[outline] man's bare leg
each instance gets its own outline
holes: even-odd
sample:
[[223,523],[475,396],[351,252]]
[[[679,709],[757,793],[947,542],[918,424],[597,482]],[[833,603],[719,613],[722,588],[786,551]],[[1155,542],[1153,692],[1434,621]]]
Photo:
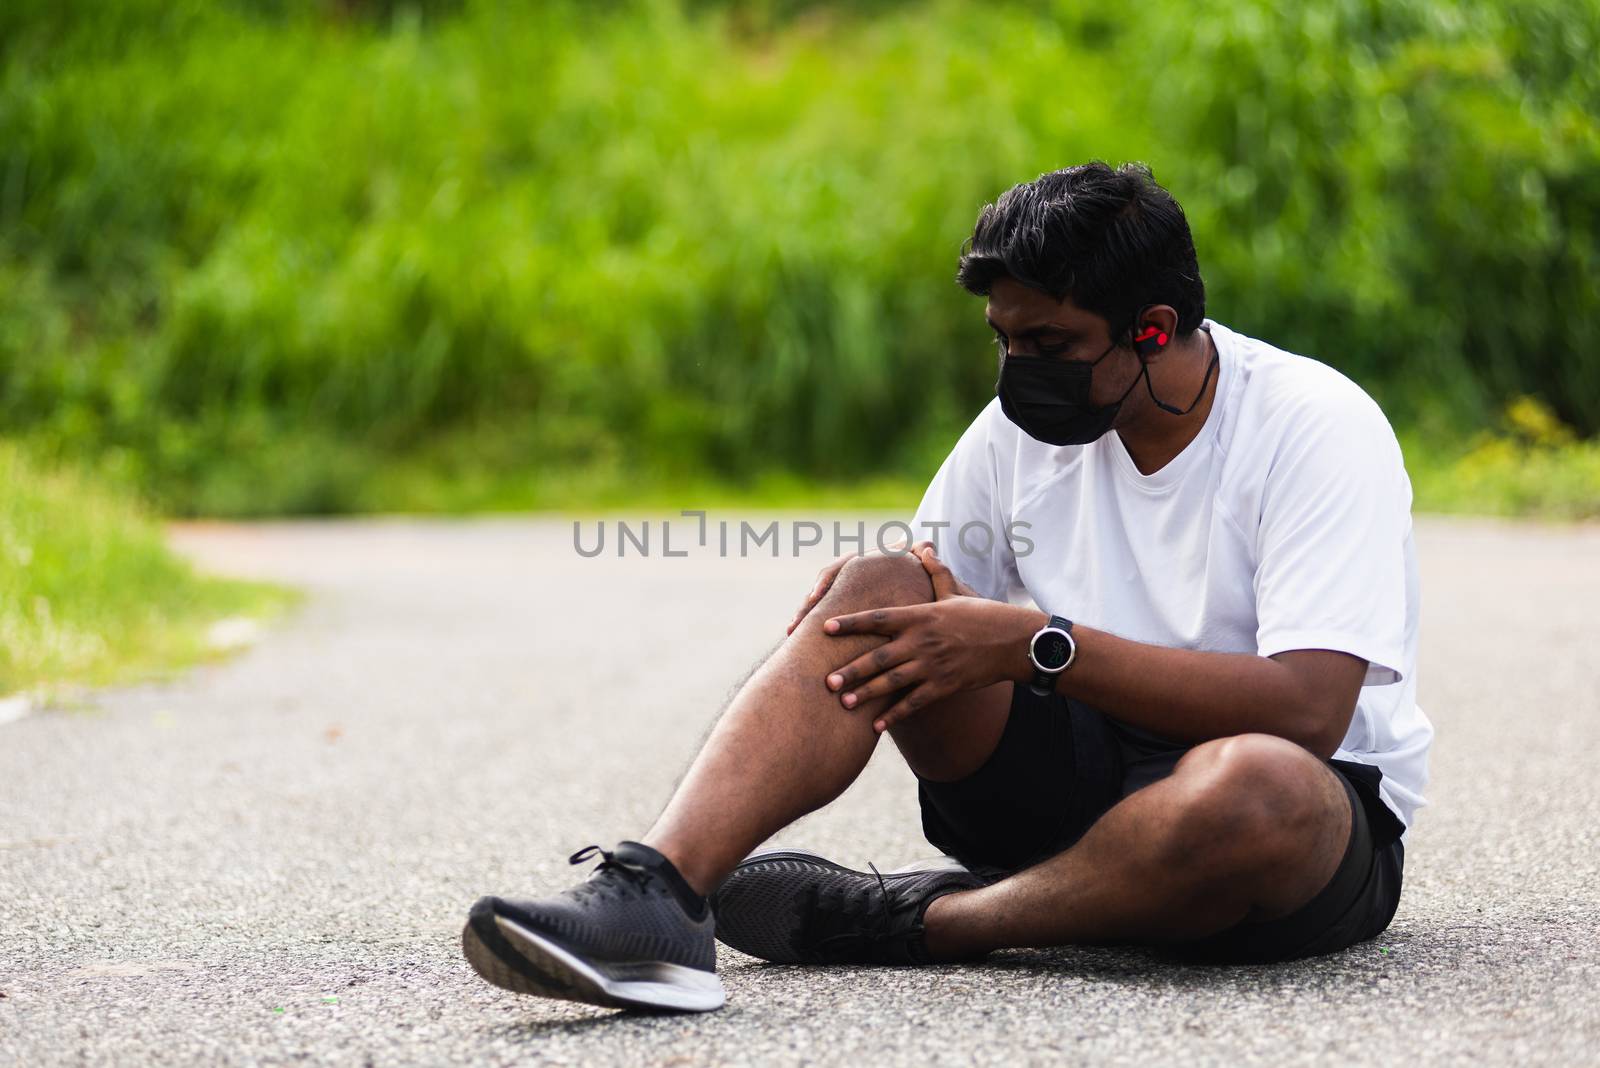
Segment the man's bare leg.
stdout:
[[1309,901],[1332,877],[1349,841],[1351,813],[1344,787],[1323,763],[1301,747],[1268,735],[1245,735],[1202,744],[1185,755],[1172,776],[1139,791],[1108,811],[1072,849],[987,888],[950,894],[933,901],[924,917],[926,946],[935,960],[966,960],[994,949],[1111,941],[1182,941],[1220,932],[1244,920],[1265,920],[1287,915]]
[[[667,856],[696,891],[707,894],[758,844],[788,824],[839,796],[863,770],[877,741],[872,719],[889,703],[883,698],[847,711],[825,684],[826,674],[886,640],[873,636],[836,637],[823,634],[822,621],[841,613],[927,602],[933,598],[932,586],[920,563],[912,556],[877,556],[853,559],[841,571],[826,596],[735,696],[660,817],[642,841]],[[914,769],[931,778],[958,778],[976,769],[995,747],[1009,710],[1009,684],[952,698],[893,731]]]

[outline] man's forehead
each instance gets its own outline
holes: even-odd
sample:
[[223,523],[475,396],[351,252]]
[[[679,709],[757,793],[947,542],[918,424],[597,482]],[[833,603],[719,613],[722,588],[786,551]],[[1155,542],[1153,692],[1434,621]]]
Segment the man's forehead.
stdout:
[[1092,328],[1095,317],[1075,305],[1069,297],[1059,300],[1039,290],[1024,286],[1009,279],[1001,279],[991,288],[986,307],[986,318],[995,325],[1009,327],[1009,332],[1018,333],[1050,327],[1078,331]]

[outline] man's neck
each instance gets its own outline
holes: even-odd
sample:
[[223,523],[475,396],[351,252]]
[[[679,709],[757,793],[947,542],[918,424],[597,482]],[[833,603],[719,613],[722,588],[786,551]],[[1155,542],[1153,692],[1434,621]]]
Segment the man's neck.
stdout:
[[1220,378],[1220,367],[1211,371],[1211,362],[1219,356],[1207,330],[1194,331],[1185,347],[1188,351],[1170,353],[1171,358],[1161,360],[1162,372],[1150,380],[1157,396],[1167,403],[1181,408],[1187,406],[1204,384],[1204,393],[1186,415],[1174,415],[1157,407],[1146,392],[1143,408],[1137,420],[1116,430],[1139,472],[1148,476],[1158,471],[1181,453],[1203,428],[1211,410]]

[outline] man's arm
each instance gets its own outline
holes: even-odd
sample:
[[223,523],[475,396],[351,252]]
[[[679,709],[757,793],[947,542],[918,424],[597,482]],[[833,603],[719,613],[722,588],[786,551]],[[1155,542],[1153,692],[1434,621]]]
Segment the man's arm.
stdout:
[[[1271,657],[1167,648],[1125,639],[1081,625],[1073,626],[1079,654],[1072,667],[1058,677],[1057,691],[1095,706],[1116,719],[1178,741],[1201,741],[1256,731],[1284,737],[1325,758],[1335,752],[1349,726],[1368,663],[1355,656],[1328,650],[1290,650]],[[872,633],[890,640],[830,674],[826,683],[849,709],[873,698],[900,692],[902,696],[874,722],[880,731],[949,695],[1006,680],[1025,685],[1034,676],[1027,652],[1032,635],[1049,621],[1042,611],[976,597],[925,547],[918,554],[932,578],[937,600],[929,604],[856,613],[827,620],[824,632],[837,635]]]
[[[1349,728],[1368,662],[1342,652],[1315,649],[1286,651],[1270,657],[1168,648],[1125,639],[1078,624],[1072,630],[1080,651],[1072,667],[1058,677],[1057,691],[1091,705],[1121,721],[1177,741],[1197,742],[1249,732],[1269,733],[1296,742],[1323,759],[1333,755]],[[1031,612],[1029,636],[1048,620],[1042,612]],[[1015,673],[1018,683],[1030,680],[1033,673],[1023,657],[1026,670]]]

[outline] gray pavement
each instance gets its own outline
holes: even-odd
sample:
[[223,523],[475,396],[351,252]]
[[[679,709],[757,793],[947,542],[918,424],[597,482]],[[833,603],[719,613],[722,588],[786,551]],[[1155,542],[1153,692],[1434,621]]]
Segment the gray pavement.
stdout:
[[[721,950],[729,1006],[707,1017],[640,1017],[504,994],[472,976],[457,950],[463,910],[480,892],[554,889],[574,879],[567,852],[637,834],[654,814],[734,681],[774,642],[820,559],[580,559],[569,523],[550,519],[458,522],[389,521],[187,527],[178,542],[211,566],[303,585],[308,602],[248,653],[170,681],[102,693],[87,705],[0,724],[0,1064],[671,1064],[1125,1062],[1595,1063],[1600,1056],[1600,784],[1593,773],[1600,742],[1600,529],[1428,520],[1419,523],[1425,602],[1421,696],[1438,729],[1431,800],[1409,842],[1406,892],[1393,927],[1379,942],[1292,966],[1232,969],[1173,966],[1142,950],[1097,948],[999,954],[983,966],[898,970],[776,968]],[[923,856],[910,777],[885,745],[862,780],[839,802],[778,837],[853,862],[893,865]]]

